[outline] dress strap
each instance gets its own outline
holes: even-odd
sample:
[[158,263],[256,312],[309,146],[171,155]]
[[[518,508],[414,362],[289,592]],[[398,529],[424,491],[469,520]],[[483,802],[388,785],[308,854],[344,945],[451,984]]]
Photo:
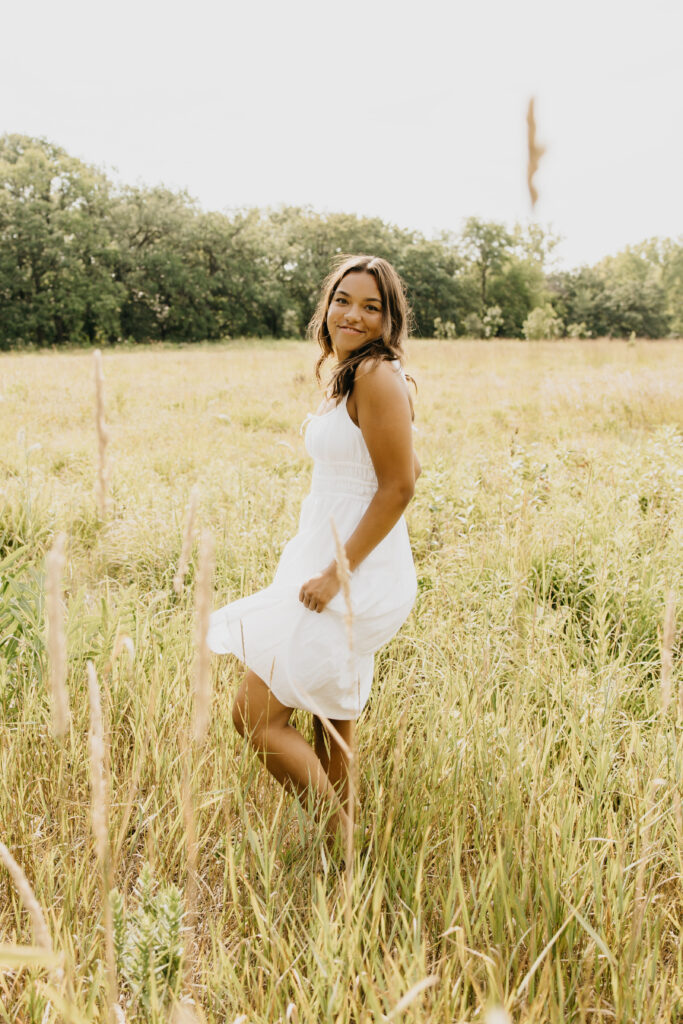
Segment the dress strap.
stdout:
[[314,413],[308,412],[305,417],[300,426],[299,433],[300,437],[302,435],[306,427],[311,419],[314,418]]
[[[399,360],[392,360],[391,365],[399,372],[402,379],[408,388],[408,382],[406,374]],[[413,432],[418,433],[419,431],[415,424],[411,424],[411,428]]]

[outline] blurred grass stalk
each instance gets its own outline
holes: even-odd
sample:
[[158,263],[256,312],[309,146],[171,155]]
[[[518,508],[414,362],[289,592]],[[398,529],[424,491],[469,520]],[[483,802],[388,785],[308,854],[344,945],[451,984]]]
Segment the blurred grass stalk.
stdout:
[[117,1017],[115,1009],[118,995],[112,913],[110,894],[112,887],[112,868],[109,835],[109,812],[111,784],[100,693],[95,667],[92,661],[87,661],[87,675],[90,717],[89,749],[91,785],[91,820],[97,858],[100,871],[102,908],[105,939],[105,959],[107,979],[107,1001],[109,1020],[115,1024]]
[[65,564],[65,553],[66,535],[62,532],[57,535],[51,548],[46,557],[46,602],[48,633],[47,648],[48,652],[51,716],[53,735],[60,740],[69,731],[70,713],[68,693],[66,686],[67,662],[67,651],[62,593],[62,580]]
[[188,505],[186,511],[186,517],[181,552],[176,573],[173,580],[173,587],[175,592],[178,596],[183,592],[184,580],[187,570],[191,553],[194,531],[194,527],[199,499],[199,486],[195,484],[192,488]]
[[[344,743],[342,749],[347,757],[348,799],[346,810],[349,819],[345,834],[346,888],[347,920],[350,924],[352,912],[352,903],[354,848],[354,839],[356,815],[357,768],[355,741],[354,738],[350,747]],[[331,526],[335,544],[336,554],[337,573],[346,608],[345,622],[347,631],[350,664],[354,666],[353,631],[353,611],[351,601],[350,578],[350,568],[344,545],[340,536],[333,518],[331,516]]]
[[110,469],[107,449],[110,437],[105,418],[104,379],[101,351],[97,349],[93,353],[94,363],[95,395],[95,415],[98,449],[97,492],[97,501],[100,517],[103,521],[107,518],[108,506],[108,488],[110,473]]

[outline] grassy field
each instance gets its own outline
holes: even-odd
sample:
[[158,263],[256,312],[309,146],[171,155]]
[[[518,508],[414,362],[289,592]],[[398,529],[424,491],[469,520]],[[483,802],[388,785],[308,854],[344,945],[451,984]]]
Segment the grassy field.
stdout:
[[[34,943],[30,917],[5,868],[0,868],[0,1021],[107,1020],[107,988],[102,891],[90,821],[87,659],[95,663],[102,695],[111,783],[110,823],[120,1004],[128,1021],[167,1021],[177,999],[193,1000],[200,1020],[246,1024],[480,1021],[499,1006],[515,1021],[683,1021],[683,878],[681,629],[675,631],[673,679],[662,686],[662,630],[667,592],[680,600],[683,569],[683,344],[677,343],[412,342],[408,367],[418,381],[416,447],[424,469],[407,516],[419,580],[417,605],[400,634],[377,656],[372,698],[358,726],[359,808],[353,888],[347,901],[345,876],[324,856],[319,826],[265,774],[231,727],[230,705],[241,671],[231,659],[213,659],[213,709],[206,744],[186,749],[191,709],[196,545],[183,595],[173,591],[190,489],[200,484],[198,529],[209,527],[216,541],[215,606],[268,584],[283,543],[294,533],[311,472],[298,426],[317,402],[311,347],[290,341],[103,353],[111,473],[109,518],[99,519],[94,491],[97,471],[92,353],[5,354],[0,359],[0,837],[27,874],[63,967],[7,947]],[[44,616],[45,556],[59,530],[68,534],[65,584],[71,729],[63,742],[51,736]],[[197,858],[196,926],[183,928],[189,852]]]

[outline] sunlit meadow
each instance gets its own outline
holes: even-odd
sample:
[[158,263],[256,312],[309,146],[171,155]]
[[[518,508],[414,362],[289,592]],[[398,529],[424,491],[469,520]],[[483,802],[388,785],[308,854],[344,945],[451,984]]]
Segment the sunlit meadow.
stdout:
[[[676,343],[412,342],[407,366],[418,382],[415,444],[424,469],[407,515],[419,580],[417,605],[401,632],[377,657],[373,693],[358,728],[359,804],[352,881],[324,850],[321,825],[268,778],[233,729],[229,708],[241,671],[230,658],[212,660],[213,697],[206,741],[192,741],[192,690],[199,535],[208,528],[215,542],[214,605],[266,586],[309,486],[310,466],[298,428],[318,402],[308,344],[282,341],[102,352],[108,468],[106,518],[99,516],[94,360],[91,352],[1,355],[0,383],[0,840],[24,871],[48,927],[46,940],[6,868],[0,865],[0,1021],[201,1020],[246,1024],[482,1021],[497,1006],[515,1022],[616,1021],[665,1022],[683,1019],[683,879],[681,629],[663,634],[668,593],[681,622],[683,559],[683,345]],[[66,534],[64,589],[70,723],[62,739],[52,733],[46,625],[46,556],[60,530]],[[111,855],[108,884],[92,828],[87,660],[92,661],[102,696]],[[191,490],[200,490],[184,590],[174,588]],[[110,886],[117,977],[108,975],[102,893]]]

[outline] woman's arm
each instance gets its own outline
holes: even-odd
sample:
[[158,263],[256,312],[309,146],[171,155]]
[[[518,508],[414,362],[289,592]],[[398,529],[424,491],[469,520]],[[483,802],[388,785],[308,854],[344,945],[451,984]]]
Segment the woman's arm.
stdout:
[[[370,454],[378,481],[378,488],[363,516],[344,546],[351,571],[382,541],[399,519],[413,495],[416,477],[421,471],[412,446],[412,429],[409,399],[403,381],[385,360],[363,373],[357,373],[354,385],[358,422]],[[320,612],[340,589],[335,560],[322,573],[308,581],[301,588],[300,599],[308,607]]]
[[372,460],[379,486],[366,511],[344,546],[352,572],[393,528],[414,494],[415,475],[410,406],[405,385],[400,377],[387,361],[382,361],[367,371],[357,374],[354,386],[358,422]]

